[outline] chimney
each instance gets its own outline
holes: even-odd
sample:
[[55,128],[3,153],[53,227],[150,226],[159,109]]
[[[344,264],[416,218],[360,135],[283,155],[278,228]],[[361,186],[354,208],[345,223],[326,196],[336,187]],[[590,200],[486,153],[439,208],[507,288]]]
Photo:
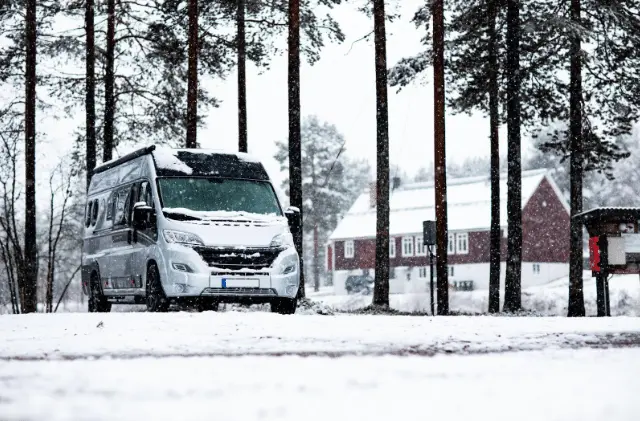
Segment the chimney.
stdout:
[[392,190],[396,190],[396,189],[400,188],[401,184],[401,177],[396,176],[391,180],[393,180],[392,189]]
[[375,181],[369,183],[369,193],[370,203],[369,201],[370,208],[374,208],[376,207],[377,199],[377,185]]

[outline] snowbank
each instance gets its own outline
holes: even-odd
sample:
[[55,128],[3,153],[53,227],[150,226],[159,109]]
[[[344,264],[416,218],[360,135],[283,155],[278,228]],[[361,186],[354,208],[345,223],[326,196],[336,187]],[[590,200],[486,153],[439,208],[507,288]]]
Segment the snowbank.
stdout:
[[[548,284],[523,289],[522,298],[523,308],[542,316],[566,316],[568,300],[568,277]],[[621,275],[612,277],[610,284],[610,290],[611,312],[612,316],[640,316],[640,278],[636,275]],[[450,310],[468,314],[483,314],[487,312],[488,306],[488,290],[479,290],[470,292],[450,291]],[[352,295],[333,295],[324,290],[318,293],[309,292],[310,298],[330,306],[336,310],[349,311],[360,309],[370,305],[372,296]],[[390,304],[393,309],[408,312],[429,312],[430,298],[428,293],[410,293],[408,294],[391,294],[390,299]],[[596,292],[595,279],[591,277],[590,272],[585,272],[584,283],[585,309],[588,315],[596,315]]]

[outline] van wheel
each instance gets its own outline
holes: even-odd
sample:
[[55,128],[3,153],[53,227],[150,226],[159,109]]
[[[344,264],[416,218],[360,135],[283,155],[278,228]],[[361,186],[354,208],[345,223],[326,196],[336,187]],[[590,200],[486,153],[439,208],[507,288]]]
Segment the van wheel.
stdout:
[[169,302],[163,289],[160,281],[160,277],[157,265],[153,264],[149,268],[147,273],[146,294],[146,306],[148,312],[166,312],[169,308]]
[[285,315],[291,315],[295,313],[297,306],[297,299],[282,298],[278,298],[271,302],[271,311],[277,313]]
[[108,302],[106,298],[102,293],[100,286],[100,279],[98,274],[95,271],[91,276],[89,289],[88,312],[94,312],[105,313],[111,311],[112,304]]

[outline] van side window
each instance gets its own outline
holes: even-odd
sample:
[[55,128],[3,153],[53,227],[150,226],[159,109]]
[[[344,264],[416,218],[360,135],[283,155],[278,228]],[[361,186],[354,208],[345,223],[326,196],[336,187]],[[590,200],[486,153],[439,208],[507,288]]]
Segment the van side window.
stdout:
[[138,184],[133,184],[130,189],[127,202],[126,201],[124,213],[125,223],[130,226],[132,219],[133,206],[138,200]]
[[93,201],[93,207],[91,217],[91,225],[95,227],[98,217],[99,206],[98,203],[99,203],[97,199]]
[[85,225],[87,227],[89,227],[91,222],[91,218],[93,205],[93,201],[89,201],[86,208]]
[[153,207],[153,198],[152,194],[151,185],[146,181],[145,181],[141,183],[141,184],[139,201],[143,201],[149,206]]
[[123,225],[126,223],[125,216],[125,206],[127,202],[128,196],[129,196],[128,191],[122,191],[117,193],[117,197],[115,205],[114,225]]
[[106,212],[106,218],[105,216],[106,221],[112,221],[115,207],[115,203],[117,195],[117,193],[113,193],[109,198]]

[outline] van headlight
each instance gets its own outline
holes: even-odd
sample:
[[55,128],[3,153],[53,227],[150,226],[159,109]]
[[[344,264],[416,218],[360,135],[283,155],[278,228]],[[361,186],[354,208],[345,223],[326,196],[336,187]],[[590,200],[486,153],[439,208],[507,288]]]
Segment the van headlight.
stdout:
[[297,254],[291,254],[279,261],[276,268],[277,274],[282,275],[288,275],[296,272],[298,269],[299,262]]
[[289,233],[282,233],[284,234],[279,234],[273,237],[273,238],[270,244],[270,247],[293,247],[294,245],[293,238],[291,234]]
[[177,231],[171,230],[163,230],[163,234],[166,241],[169,243],[187,244],[194,245],[204,245],[203,241],[196,235],[191,233]]

